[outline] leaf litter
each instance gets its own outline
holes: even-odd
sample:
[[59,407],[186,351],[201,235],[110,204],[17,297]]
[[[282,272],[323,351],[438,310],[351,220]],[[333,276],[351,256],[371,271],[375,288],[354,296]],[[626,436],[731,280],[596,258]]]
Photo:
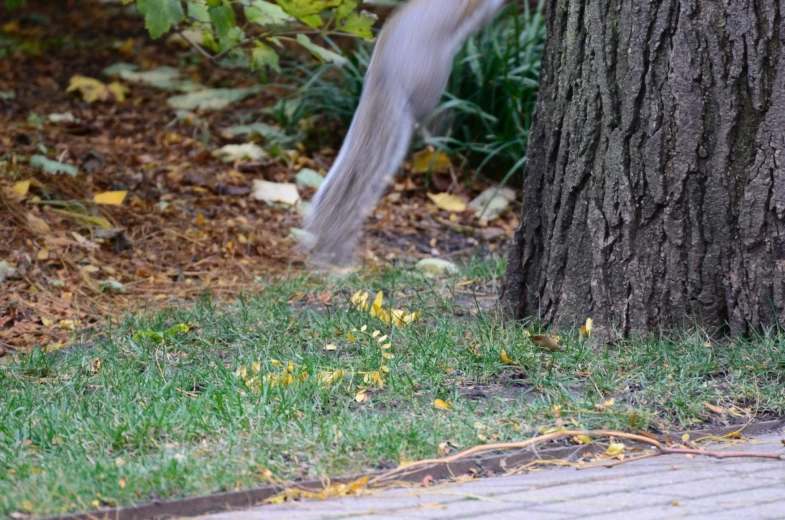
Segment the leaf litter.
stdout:
[[[123,311],[185,304],[208,290],[216,297],[232,297],[242,291],[262,291],[265,282],[303,269],[303,259],[295,249],[302,215],[341,143],[338,138],[329,146],[310,150],[300,135],[288,136],[265,116],[284,102],[285,89],[261,86],[256,79],[236,70],[224,70],[207,63],[183,67],[182,55],[164,43],[150,41],[138,20],[120,12],[104,9],[68,11],[39,7],[51,20],[26,36],[47,50],[42,54],[17,51],[0,62],[0,92],[13,92],[0,98],[4,131],[0,136],[0,339],[4,354],[65,347],[74,331],[82,332],[104,324]],[[357,256],[372,264],[395,260],[416,261],[435,258],[451,262],[463,255],[502,251],[519,223],[513,211],[478,226],[473,211],[464,211],[464,204],[489,186],[480,180],[469,188],[457,185],[429,200],[422,170],[426,164],[437,172],[456,172],[446,156],[427,150],[414,156],[368,219]],[[254,186],[286,185],[286,203],[299,196],[296,207],[256,200]],[[89,27],[98,39],[89,46],[64,47],[56,43],[63,34],[78,34]],[[414,315],[394,308],[377,314],[383,321],[404,323]],[[182,93],[174,98],[179,110],[171,107],[173,91]]]

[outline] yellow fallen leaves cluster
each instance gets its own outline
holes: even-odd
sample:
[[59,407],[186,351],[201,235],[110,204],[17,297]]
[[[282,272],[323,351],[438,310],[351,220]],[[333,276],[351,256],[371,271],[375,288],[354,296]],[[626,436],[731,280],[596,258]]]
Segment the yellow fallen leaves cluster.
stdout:
[[66,92],[71,92],[78,91],[87,103],[92,103],[96,101],[104,101],[115,100],[119,102],[125,101],[126,95],[129,91],[127,87],[117,82],[113,82],[108,85],[96,79],[80,75],[76,75],[71,78]]
[[370,316],[378,319],[384,323],[389,325],[400,326],[408,325],[415,321],[420,315],[416,312],[410,313],[404,310],[394,309],[388,311],[383,308],[383,302],[384,296],[382,291],[378,292],[373,302],[369,302],[370,294],[366,291],[359,290],[350,299],[353,306],[359,311],[364,312],[368,312]]
[[[278,360],[272,359],[268,362],[275,367],[282,367],[279,372],[262,373],[262,362],[254,362],[251,367],[241,366],[236,370],[235,375],[243,380],[249,389],[260,390],[263,384],[273,387],[280,386],[285,387],[306,381],[311,376],[302,366],[289,362],[285,364]],[[340,370],[326,370],[318,372],[315,376],[316,380],[325,386],[343,381],[347,371]]]
[[265,503],[272,504],[280,504],[286,501],[308,499],[323,500],[331,498],[335,498],[360,495],[366,488],[369,481],[369,477],[365,476],[346,484],[332,484],[317,492],[296,488],[288,489],[266,500]]
[[390,369],[386,362],[396,357],[389,351],[392,345],[387,335],[383,335],[378,329],[370,333],[367,332],[367,324],[359,329],[354,329],[346,335],[352,342],[357,341],[359,335],[365,335],[374,340],[381,352],[380,359],[380,364],[377,370],[366,372],[362,372],[364,387],[359,389],[355,396],[355,400],[360,403],[368,400],[367,390],[372,387],[383,389],[385,381],[385,375],[389,373]]

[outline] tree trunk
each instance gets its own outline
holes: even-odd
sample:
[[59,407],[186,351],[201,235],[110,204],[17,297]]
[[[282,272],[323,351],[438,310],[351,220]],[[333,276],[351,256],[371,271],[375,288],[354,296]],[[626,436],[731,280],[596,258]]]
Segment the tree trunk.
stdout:
[[573,326],[591,316],[597,330],[622,334],[697,326],[739,334],[775,325],[785,317],[785,30],[785,3],[778,0],[547,0],[548,38],[540,81],[540,96],[528,149],[529,162],[525,171],[522,218],[510,251],[503,300],[516,318],[534,317],[552,325]]

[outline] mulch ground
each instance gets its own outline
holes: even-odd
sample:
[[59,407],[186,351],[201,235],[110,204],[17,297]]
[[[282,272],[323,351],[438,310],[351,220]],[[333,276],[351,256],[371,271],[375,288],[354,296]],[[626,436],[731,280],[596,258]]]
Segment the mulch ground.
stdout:
[[[207,62],[183,65],[186,49],[147,38],[142,21],[116,7],[86,1],[31,2],[23,10],[0,13],[0,123],[0,263],[0,318],[0,357],[38,347],[52,350],[67,345],[74,332],[101,326],[126,311],[186,302],[206,292],[230,297],[241,291],[261,290],[264,281],[300,273],[304,265],[289,231],[300,226],[301,216],[292,209],[271,206],[250,197],[253,179],[292,183],[297,170],[304,167],[326,172],[340,143],[304,143],[277,159],[225,163],[210,153],[224,144],[245,142],[222,137],[222,130],[273,104],[285,93],[272,87],[220,111],[198,113],[213,139],[208,145],[199,137],[204,130],[177,119],[165,99],[173,93],[129,83],[127,100],[86,103],[79,94],[65,92],[74,74],[102,79],[101,70],[117,62],[133,62],[145,70],[165,65],[184,69],[193,80],[211,87],[240,87],[256,85],[259,80],[242,70],[223,70]],[[359,254],[365,262],[381,263],[435,256],[454,259],[471,254],[502,250],[518,223],[514,210],[480,229],[471,213],[453,214],[438,209],[426,196],[425,176],[413,174],[406,168],[368,222]],[[480,180],[468,190],[453,171],[437,175],[430,180],[431,191],[450,191],[468,200],[489,185]],[[79,168],[78,176],[48,174],[29,165],[29,157],[36,153]],[[92,202],[96,193],[126,189],[129,193],[122,205],[98,205]],[[48,114],[73,114],[73,120],[51,123]],[[29,190],[22,195],[13,187],[30,180]],[[107,281],[118,282],[125,292],[114,291]],[[314,193],[300,189],[305,200]],[[332,133],[342,137],[345,128]]]

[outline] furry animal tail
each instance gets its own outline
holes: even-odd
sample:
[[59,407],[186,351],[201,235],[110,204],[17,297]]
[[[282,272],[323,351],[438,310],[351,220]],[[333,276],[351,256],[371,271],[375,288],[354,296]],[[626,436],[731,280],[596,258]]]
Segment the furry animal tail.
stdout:
[[309,255],[318,264],[343,266],[350,261],[364,219],[378,202],[391,178],[402,162],[411,141],[415,122],[435,108],[448,81],[454,56],[460,46],[471,33],[492,19],[506,0],[409,0],[396,10],[382,29],[367,72],[363,94],[343,146],[327,178],[314,199],[311,212],[306,218],[305,229],[311,237],[304,245]]
[[[368,90],[361,98],[360,105],[351,125],[342,149],[312,203],[311,212],[306,216],[304,227],[312,238],[304,244],[310,259],[319,265],[344,266],[351,262],[363,221],[375,207],[405,156],[413,134],[415,121],[410,108],[406,105],[404,96],[377,88]],[[363,110],[364,104],[371,110]],[[401,103],[390,103],[399,99]]]

